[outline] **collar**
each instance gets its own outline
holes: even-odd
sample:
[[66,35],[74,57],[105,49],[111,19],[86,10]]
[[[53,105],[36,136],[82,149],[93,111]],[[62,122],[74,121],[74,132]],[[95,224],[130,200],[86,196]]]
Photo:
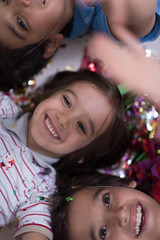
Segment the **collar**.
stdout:
[[[17,119],[4,119],[2,120],[3,124],[7,130],[11,131],[20,139],[23,144],[27,147],[27,140],[28,126],[28,122],[31,115],[31,113],[26,113],[21,116],[21,117],[16,120]],[[36,152],[31,149],[30,150],[34,156],[37,162],[43,167],[47,167],[46,164],[52,165],[52,164],[57,162],[59,160],[58,158],[54,158],[44,155],[41,154]]]

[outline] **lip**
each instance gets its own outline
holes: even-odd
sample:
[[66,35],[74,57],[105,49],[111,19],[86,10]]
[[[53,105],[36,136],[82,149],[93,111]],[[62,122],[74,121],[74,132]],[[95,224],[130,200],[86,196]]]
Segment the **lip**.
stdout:
[[[148,216],[146,208],[139,202],[137,202],[132,208],[131,215],[132,213],[131,218],[131,226],[132,232],[134,236],[135,237],[139,237],[145,230],[147,226],[147,222]],[[137,235],[135,231],[136,221],[136,217],[137,207],[140,206],[141,208],[142,216],[142,220],[140,220],[144,222],[141,222],[140,227],[140,231],[138,235]]]
[[[44,122],[45,131],[46,130],[49,136],[57,140],[61,140],[60,134],[59,133],[53,122],[50,117],[46,114],[45,113],[44,119],[43,123]],[[48,119],[50,124],[54,131],[57,136],[53,135],[49,129],[48,128],[46,123],[46,119]]]

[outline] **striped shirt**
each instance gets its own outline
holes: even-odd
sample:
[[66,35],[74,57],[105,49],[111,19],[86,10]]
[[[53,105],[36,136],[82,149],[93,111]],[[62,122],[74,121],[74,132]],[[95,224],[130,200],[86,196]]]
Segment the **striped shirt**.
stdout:
[[50,209],[52,204],[51,197],[56,187],[55,182],[55,170],[50,164],[55,162],[58,160],[36,153],[27,147],[27,136],[28,120],[29,114],[21,115],[22,111],[10,98],[2,93],[0,93],[0,226],[4,226],[17,219],[18,224],[17,228],[16,237],[25,232],[33,231],[41,233],[45,235],[51,240],[53,236],[50,225],[51,220],[50,213]]

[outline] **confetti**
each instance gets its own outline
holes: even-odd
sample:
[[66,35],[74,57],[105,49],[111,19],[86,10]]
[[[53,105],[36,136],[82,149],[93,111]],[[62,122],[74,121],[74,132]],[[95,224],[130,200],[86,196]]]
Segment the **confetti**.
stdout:
[[6,168],[6,170],[7,170],[13,166],[11,165],[13,165],[15,160],[14,159],[10,159],[9,161],[8,159],[8,164]]
[[39,197],[40,200],[44,200],[45,198],[41,196],[42,197]]
[[74,198],[69,196],[64,199],[68,202],[69,202],[73,200],[73,199]]

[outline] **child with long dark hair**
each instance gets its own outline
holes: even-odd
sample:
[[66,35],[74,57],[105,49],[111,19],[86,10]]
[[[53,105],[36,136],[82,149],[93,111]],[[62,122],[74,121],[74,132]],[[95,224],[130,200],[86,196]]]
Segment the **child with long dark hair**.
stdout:
[[0,183],[0,226],[6,225],[16,217],[19,223],[16,235],[22,239],[35,239],[36,237],[42,239],[52,239],[50,208],[52,204],[51,195],[54,191],[56,186],[55,183],[56,175],[53,166],[56,162],[60,161],[59,168],[64,170],[78,168],[95,168],[109,165],[119,161],[125,150],[128,144],[128,137],[126,125],[124,118],[123,103],[118,88],[113,84],[111,80],[104,78],[96,73],[85,70],[77,72],[63,72],[56,75],[53,79],[46,87],[43,94],[38,93],[39,98],[35,102],[35,108],[30,112],[23,114],[20,108],[7,96],[1,92],[0,97],[0,140],[1,150],[0,173],[1,178]]

